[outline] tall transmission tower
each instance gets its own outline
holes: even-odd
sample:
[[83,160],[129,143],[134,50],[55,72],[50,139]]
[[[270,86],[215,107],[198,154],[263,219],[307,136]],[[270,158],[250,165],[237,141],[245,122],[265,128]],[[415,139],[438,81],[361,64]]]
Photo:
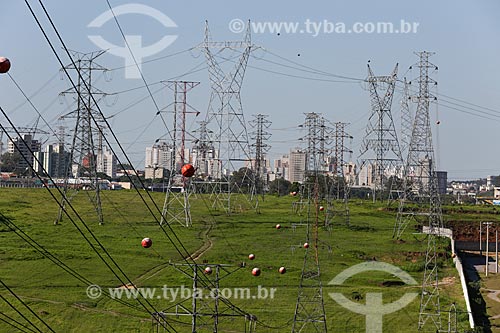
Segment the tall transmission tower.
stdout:
[[334,140],[333,154],[331,163],[333,178],[333,186],[330,186],[326,223],[331,223],[331,220],[337,216],[342,216],[346,225],[350,225],[350,216],[348,203],[349,197],[349,192],[352,180],[352,171],[347,176],[346,171],[347,163],[345,159],[345,154],[352,154],[352,151],[348,147],[346,141],[352,139],[352,136],[347,133],[346,130],[347,123],[337,122],[333,124],[334,126],[333,136]]
[[[205,41],[199,46],[204,52],[208,66],[209,77],[212,89],[206,121],[208,126],[212,128],[214,141],[213,164],[212,172],[211,191],[213,202],[212,207],[224,209],[227,213],[231,213],[235,208],[232,201],[232,192],[244,193],[242,186],[231,181],[231,173],[238,170],[251,160],[249,143],[245,119],[242,106],[240,93],[247,64],[250,54],[255,48],[251,41],[250,24],[248,24],[243,41],[229,41],[217,42],[213,41],[210,32],[207,21],[205,31]],[[234,62],[234,66],[231,70],[224,72],[221,63],[229,60],[224,51],[242,52],[236,59],[233,53],[230,63]],[[251,172],[247,172],[248,168],[243,168],[243,179],[251,178],[247,181],[253,184],[254,180]],[[246,191],[250,192],[250,188]]]
[[267,120],[268,115],[259,114],[257,115],[253,115],[254,118],[250,123],[254,131],[250,133],[250,138],[255,141],[250,145],[254,153],[254,173],[255,181],[254,185],[255,187],[253,192],[257,195],[264,195],[264,188],[266,181],[265,169],[266,153],[270,150],[271,146],[267,142],[272,135],[267,130],[271,125],[271,121]]
[[[437,100],[435,96],[431,94],[429,86],[438,84],[430,76],[430,70],[437,70],[436,66],[429,62],[429,57],[435,53],[423,51],[415,54],[419,56],[419,62],[414,66],[419,67],[418,94],[412,98],[417,104],[412,134],[408,152],[408,156],[404,170],[404,187],[400,200],[398,213],[394,229],[394,237],[401,239],[403,232],[410,221],[414,220],[429,227],[425,263],[425,267],[422,288],[418,328],[422,329],[430,319],[437,331],[441,329],[440,305],[438,283],[437,250],[437,242],[443,222],[440,198],[439,194],[431,127],[429,110],[431,101]],[[418,208],[407,209],[408,203],[416,204]]]
[[304,124],[301,126],[306,128],[307,132],[305,139],[307,142],[307,155],[306,174],[310,173],[323,172],[325,171],[326,164],[325,137],[325,120],[321,114],[312,112],[313,113],[306,113],[306,118]]
[[320,278],[319,247],[319,236],[318,232],[319,226],[320,186],[319,176],[325,163],[324,157],[325,153],[324,148],[325,131],[322,129],[325,125],[324,119],[319,113],[307,113],[305,122],[303,126],[307,128],[308,133],[306,137],[308,142],[307,155],[307,175],[309,180],[313,179],[313,185],[312,196],[309,194],[308,216],[306,228],[306,243],[313,245],[306,247],[305,252],[303,266],[293,321],[292,332],[327,332],[326,321],[326,316],[324,307],[322,283]]
[[192,113],[199,115],[199,111],[192,111],[187,102],[187,92],[200,84],[199,82],[183,81],[168,81],[167,86],[172,89],[174,94],[173,109],[173,129],[170,135],[172,142],[172,152],[169,161],[169,176],[167,186],[165,199],[162,212],[161,224],[166,223],[177,222],[185,226],[191,226],[192,223],[190,210],[189,197],[191,193],[190,186],[191,180],[180,173],[180,170],[185,163],[189,162],[189,155],[186,157],[186,115]]
[[77,71],[76,91],[72,88],[63,91],[61,95],[71,94],[75,95],[77,109],[61,117],[76,119],[70,149],[69,162],[67,168],[60,208],[55,223],[56,225],[61,221],[65,204],[70,201],[77,192],[80,185],[76,183],[83,177],[90,181],[84,185],[96,212],[99,224],[104,223],[101,204],[99,180],[97,175],[98,169],[98,160],[102,160],[103,147],[102,136],[106,128],[106,123],[101,113],[97,111],[95,103],[107,95],[92,85],[94,71],[107,71],[104,67],[94,61],[106,51],[98,51],[87,53],[72,51],[74,62],[64,67],[65,70],[73,70]]
[[367,82],[369,86],[372,111],[368,121],[365,135],[362,142],[359,158],[361,162],[359,173],[366,172],[367,176],[367,185],[371,185],[373,194],[373,200],[376,200],[378,192],[383,198],[383,192],[388,186],[391,191],[393,185],[387,183],[387,175],[391,173],[395,175],[398,167],[402,165],[402,157],[393,119],[391,112],[391,108],[397,76],[398,65],[397,64],[390,75],[382,76],[375,76],[369,64]]

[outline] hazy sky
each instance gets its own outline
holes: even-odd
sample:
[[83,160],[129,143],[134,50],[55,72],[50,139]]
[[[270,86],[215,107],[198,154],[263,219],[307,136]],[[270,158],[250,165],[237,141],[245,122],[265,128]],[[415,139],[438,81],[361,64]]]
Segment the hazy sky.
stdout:
[[[148,46],[169,35],[178,37],[169,46],[142,61],[159,60],[142,64],[143,73],[161,109],[172,101],[172,91],[157,82],[174,78],[202,82],[188,96],[189,104],[203,113],[197,118],[188,116],[188,130],[197,128],[196,121],[204,119],[209,99],[210,86],[203,54],[197,49],[186,51],[202,42],[205,20],[209,21],[213,40],[238,40],[241,36],[230,31],[229,24],[234,19],[251,20],[255,23],[298,22],[298,32],[254,31],[252,41],[263,49],[255,51],[250,58],[241,93],[245,118],[250,121],[256,113],[268,114],[271,121],[271,159],[287,152],[289,148],[300,145],[298,139],[304,134],[296,126],[303,122],[305,112],[317,112],[334,122],[340,121],[351,123],[348,130],[354,137],[351,148],[356,159],[370,110],[369,93],[359,81],[337,78],[333,74],[362,79],[366,77],[366,64],[369,59],[376,75],[389,74],[395,64],[399,62],[399,75],[414,79],[419,73],[408,68],[419,59],[412,52],[425,50],[437,53],[430,60],[440,68],[433,78],[438,81],[439,105],[432,108],[433,127],[440,120],[438,131],[434,129],[434,142],[439,153],[439,168],[449,172],[449,179],[461,179],[500,174],[500,154],[496,153],[497,130],[500,126],[500,89],[498,63],[500,51],[500,2],[496,1],[323,1],[310,2],[300,1],[135,1],[109,0],[113,7],[128,4],[143,4],[156,9],[169,18],[178,27],[166,27],[151,17],[139,14],[128,14],[117,17],[125,35],[141,35],[143,46]],[[26,93],[51,127],[55,129],[59,116],[72,110],[71,97],[58,98],[58,94],[70,87],[68,80],[60,80],[60,66],[23,1],[9,1],[2,4],[0,15],[0,56],[7,56],[12,62],[11,75]],[[113,129],[137,168],[144,168],[144,149],[164,134],[165,127],[156,115],[157,110],[144,87],[109,97],[100,103],[102,111],[108,116]],[[124,41],[114,20],[109,20],[99,28],[88,27],[89,23],[109,8],[105,0],[71,1],[44,0],[46,7],[69,49],[87,52],[99,49],[87,36],[97,34],[118,47],[123,47]],[[0,103],[17,126],[31,126],[38,117],[8,76],[2,75],[0,79]],[[106,53],[98,59],[100,64],[112,70],[105,76],[98,72],[95,77],[95,86],[108,93],[144,86],[142,79],[125,78],[124,58]],[[397,30],[402,20],[417,26],[417,31],[403,34],[377,33],[341,33],[341,24],[350,30],[357,21],[368,27],[379,22],[392,22]],[[65,64],[69,62],[41,10],[38,1],[29,0]],[[397,125],[399,125],[399,91],[392,108]],[[332,23],[338,32],[329,32]],[[47,126],[40,120],[40,127],[47,130]]]

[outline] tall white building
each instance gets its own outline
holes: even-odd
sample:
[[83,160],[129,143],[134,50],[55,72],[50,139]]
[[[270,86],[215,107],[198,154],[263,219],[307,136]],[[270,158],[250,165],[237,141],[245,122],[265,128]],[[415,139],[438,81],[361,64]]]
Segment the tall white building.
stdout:
[[373,165],[369,163],[366,163],[359,171],[358,180],[358,184],[356,185],[371,187],[373,184],[373,173],[374,175],[373,169]]
[[198,175],[199,174],[206,178],[209,177],[215,179],[220,179],[223,174],[222,166],[222,162],[219,158],[218,152],[212,147],[207,148],[200,151],[198,148],[193,148],[191,159],[191,163],[197,168]]
[[38,163],[35,162],[33,165],[34,171],[40,174],[45,175],[45,174],[51,177],[66,177],[69,172],[69,163],[70,153],[64,150],[64,145],[60,144],[55,145],[47,145],[44,150],[39,152],[35,152],[34,155]]
[[289,156],[290,155],[286,154],[279,159],[274,160],[273,172],[277,177],[278,178],[283,178],[287,180],[289,180]]
[[306,165],[307,160],[306,157],[306,153],[302,150],[297,148],[290,151],[289,158],[289,176],[287,180],[293,183],[295,182],[302,183],[305,177]]
[[164,142],[159,142],[161,143],[155,144],[151,147],[146,147],[145,166],[147,168],[161,168],[170,169],[171,163],[173,156],[173,150],[171,145]]
[[116,158],[112,152],[113,151],[109,150],[106,146],[99,155],[98,153],[97,155],[97,170],[95,171],[103,173],[112,178],[116,177],[117,167],[117,162]]

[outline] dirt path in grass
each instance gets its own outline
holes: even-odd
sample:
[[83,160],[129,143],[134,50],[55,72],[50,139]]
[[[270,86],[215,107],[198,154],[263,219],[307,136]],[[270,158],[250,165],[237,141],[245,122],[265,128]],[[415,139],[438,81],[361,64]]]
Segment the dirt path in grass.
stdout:
[[[198,236],[204,240],[202,245],[191,253],[189,255],[187,258],[192,258],[193,261],[199,260],[202,256],[212,248],[213,243],[209,235],[213,228],[216,222],[209,222],[206,228],[201,231]],[[151,268],[135,278],[132,284],[128,284],[120,286],[120,288],[133,288],[134,284],[136,287],[138,283],[146,281],[155,276],[161,272],[170,265],[167,263],[162,263]]]
[[190,255],[191,259],[195,261],[199,259],[208,251],[212,248],[213,244],[213,243],[210,238],[209,235],[211,231],[214,226],[215,222],[211,222],[206,229],[201,232],[200,235],[204,239],[204,243],[196,250],[192,253]]

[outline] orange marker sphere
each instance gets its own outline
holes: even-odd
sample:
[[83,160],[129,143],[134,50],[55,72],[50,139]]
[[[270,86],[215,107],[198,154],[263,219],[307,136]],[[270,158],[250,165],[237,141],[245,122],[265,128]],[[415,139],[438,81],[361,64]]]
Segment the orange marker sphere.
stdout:
[[193,176],[195,172],[195,168],[190,164],[186,164],[181,168],[181,172],[184,177],[191,177]]
[[252,275],[257,276],[259,276],[261,274],[261,270],[258,268],[253,268],[252,271]]
[[0,57],[0,73],[4,74],[8,72],[11,66],[10,60],[4,57]]
[[152,240],[149,238],[144,238],[141,242],[142,247],[147,248],[151,247],[152,245]]

